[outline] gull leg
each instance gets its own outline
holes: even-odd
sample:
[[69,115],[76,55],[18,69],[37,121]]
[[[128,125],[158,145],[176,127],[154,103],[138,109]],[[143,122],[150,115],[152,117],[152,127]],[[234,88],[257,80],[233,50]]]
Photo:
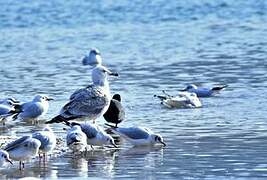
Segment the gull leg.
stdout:
[[92,150],[94,150],[93,145],[91,145]]
[[21,165],[22,167],[22,162],[20,160],[19,163],[19,169],[21,172],[22,168]]
[[24,170],[25,166],[25,163],[23,161],[22,163],[22,167]]
[[85,157],[87,155],[87,151],[88,151],[87,147],[85,147]]

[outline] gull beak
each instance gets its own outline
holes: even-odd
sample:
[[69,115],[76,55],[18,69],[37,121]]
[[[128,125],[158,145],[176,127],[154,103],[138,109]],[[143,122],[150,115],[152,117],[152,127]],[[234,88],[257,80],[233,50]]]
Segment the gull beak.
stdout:
[[13,162],[8,158],[6,158],[6,161],[13,165]]
[[49,101],[54,100],[54,98],[48,97],[46,97],[46,100]]
[[166,144],[166,143],[162,141],[160,141],[161,145],[162,143],[165,148]]

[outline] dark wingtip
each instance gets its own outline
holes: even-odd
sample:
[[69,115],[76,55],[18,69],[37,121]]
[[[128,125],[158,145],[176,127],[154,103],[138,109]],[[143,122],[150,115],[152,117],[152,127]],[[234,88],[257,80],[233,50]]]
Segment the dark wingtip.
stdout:
[[116,126],[105,123],[106,126],[113,128],[118,128]]
[[222,86],[217,86],[212,88],[212,90],[216,91],[217,90],[218,91],[223,89],[229,86],[227,85],[220,85]]
[[59,123],[60,123],[65,120],[64,119],[61,115],[59,115],[53,118],[49,121],[46,121],[45,124]]

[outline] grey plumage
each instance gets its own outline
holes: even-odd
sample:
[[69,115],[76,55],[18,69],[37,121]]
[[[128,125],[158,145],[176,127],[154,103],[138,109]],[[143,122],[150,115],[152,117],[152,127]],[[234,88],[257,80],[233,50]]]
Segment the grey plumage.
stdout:
[[27,142],[25,141],[31,138],[31,136],[24,136],[10,143],[5,146],[4,150],[9,151],[21,145],[25,142]]
[[148,134],[150,130],[145,128],[137,127],[132,127],[128,128],[116,128],[116,132],[117,131],[129,137],[129,138],[136,139],[144,139],[148,138],[149,134]]

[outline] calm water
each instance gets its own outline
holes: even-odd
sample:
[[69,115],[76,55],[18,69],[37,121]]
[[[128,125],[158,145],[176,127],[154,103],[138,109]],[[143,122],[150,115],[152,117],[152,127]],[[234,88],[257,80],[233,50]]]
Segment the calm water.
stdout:
[[[128,118],[120,126],[144,125],[162,134],[168,146],[164,148],[133,148],[127,143],[123,143],[120,150],[107,150],[93,152],[86,156],[73,158],[68,152],[58,157],[52,157],[44,167],[36,161],[28,164],[24,172],[17,171],[17,164],[9,169],[0,171],[0,178],[7,178],[31,176],[43,178],[64,178],[69,177],[96,178],[181,179],[249,179],[267,178],[267,113],[266,109],[267,77],[267,2],[263,0],[229,0],[213,2],[207,0],[177,1],[173,0],[139,1],[74,1],[56,0],[38,1],[0,0],[0,66],[1,76],[0,97],[12,96],[24,101],[30,100],[35,94],[44,93],[53,97],[57,100],[52,102],[45,120],[55,116],[73,91],[90,83],[90,68],[81,66],[81,58],[92,47],[97,47],[101,50],[104,62],[109,68],[119,73],[121,77],[110,79],[111,90],[122,95]],[[208,85],[220,83],[228,84],[229,88],[217,97],[202,100],[204,107],[200,109],[171,110],[163,108],[152,95],[161,93],[164,88],[173,94],[179,89],[192,82],[197,84]],[[0,131],[1,135],[18,136],[32,132],[37,127],[20,125]],[[52,125],[58,136],[64,138],[63,125]],[[100,118],[99,123],[103,124],[104,120]]]

